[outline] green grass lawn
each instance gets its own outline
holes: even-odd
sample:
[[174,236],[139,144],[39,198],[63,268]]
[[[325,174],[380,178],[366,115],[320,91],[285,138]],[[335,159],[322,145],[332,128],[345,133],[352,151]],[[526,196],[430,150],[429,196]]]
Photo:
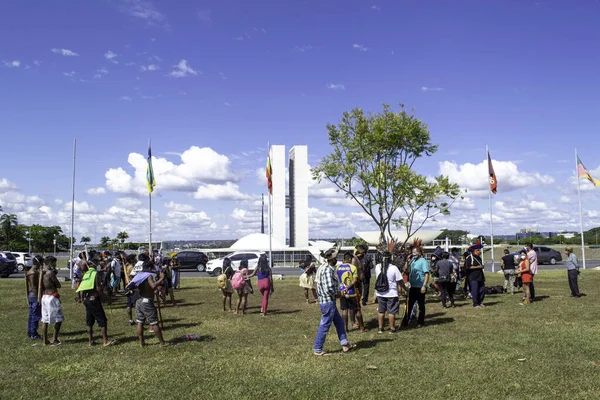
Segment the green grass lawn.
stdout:
[[[318,305],[306,304],[295,277],[276,283],[276,291],[271,300],[272,314],[264,318],[259,315],[259,295],[250,296],[249,315],[238,316],[220,311],[220,296],[214,279],[183,279],[183,289],[176,293],[182,305],[163,309],[166,339],[172,341],[186,334],[201,334],[203,339],[197,342],[180,342],[170,348],[161,348],[152,333],[147,333],[147,347],[142,349],[137,346],[135,328],[128,325],[123,300],[119,299],[108,313],[110,337],[121,343],[111,348],[87,347],[84,307],[75,304],[71,289],[62,289],[62,296],[66,320],[63,325],[62,346],[45,348],[26,339],[27,311],[23,281],[0,280],[1,297],[0,304],[0,399],[78,398],[83,399],[147,399],[152,398],[209,399],[233,398],[244,399],[385,399],[396,397],[411,399],[427,398],[488,399],[587,399],[600,398],[600,315],[599,300],[600,272],[584,270],[580,288],[587,296],[577,299],[570,298],[565,271],[542,272],[536,278],[536,292],[541,301],[527,306],[519,306],[520,295],[495,295],[486,297],[486,309],[474,310],[467,301],[458,301],[455,309],[443,310],[436,299],[428,297],[426,327],[419,330],[409,327],[396,334],[377,334],[375,306],[369,305],[365,310],[367,325],[374,328],[368,333],[351,332],[348,338],[359,346],[356,352],[325,357],[313,356],[312,347],[320,316]],[[337,336],[332,328],[325,349],[338,352]],[[488,273],[488,284],[501,284],[501,275]]]

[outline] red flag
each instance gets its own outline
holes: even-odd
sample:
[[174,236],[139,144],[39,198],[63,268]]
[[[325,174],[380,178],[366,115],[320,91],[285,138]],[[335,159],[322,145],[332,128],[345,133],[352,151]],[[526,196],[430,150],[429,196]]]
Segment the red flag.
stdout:
[[268,186],[269,193],[272,195],[272,170],[270,156],[270,152],[268,155],[266,169],[267,186]]
[[488,161],[489,179],[490,189],[492,193],[496,194],[497,192],[497,181],[495,173],[493,167],[490,155],[488,150]]

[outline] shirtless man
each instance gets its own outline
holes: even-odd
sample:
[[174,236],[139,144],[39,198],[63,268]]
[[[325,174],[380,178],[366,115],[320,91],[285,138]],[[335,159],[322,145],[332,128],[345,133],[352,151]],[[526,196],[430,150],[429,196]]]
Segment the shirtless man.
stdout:
[[[42,310],[42,336],[44,345],[62,345],[58,337],[64,317],[58,291],[61,285],[56,276],[56,265],[57,259],[52,256],[47,256],[44,263],[44,268],[42,272],[42,283],[43,295],[41,300]],[[53,341],[49,343],[47,336],[48,328],[48,324],[54,324],[54,330]]]
[[[146,321],[152,328],[162,347],[170,344],[165,342],[163,338],[161,329],[159,325],[157,310],[154,304],[154,295],[155,291],[164,280],[165,278],[164,274],[161,270],[160,277],[156,282],[152,274],[139,285],[140,298],[136,302],[136,307],[137,330],[139,342],[141,347],[144,347],[145,343],[143,333],[143,326]],[[154,264],[150,261],[144,261],[143,272],[154,270]]]
[[38,299],[39,273],[43,263],[41,256],[36,256],[33,260],[33,265],[26,274],[26,281],[28,293],[29,308],[28,329],[28,337],[32,340],[38,340],[43,338],[37,332],[40,319],[41,319],[41,308]]

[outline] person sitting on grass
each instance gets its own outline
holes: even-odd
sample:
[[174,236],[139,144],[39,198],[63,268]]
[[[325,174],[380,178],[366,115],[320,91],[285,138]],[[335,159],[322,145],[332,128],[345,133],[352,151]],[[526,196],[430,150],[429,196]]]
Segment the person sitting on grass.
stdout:
[[161,345],[162,346],[168,346],[170,343],[164,341],[159,322],[157,310],[154,303],[154,295],[155,291],[165,278],[163,272],[161,272],[158,281],[154,280],[155,272],[154,264],[148,260],[144,262],[142,271],[136,275],[132,282],[139,287],[140,297],[136,302],[136,309],[137,331],[140,347],[145,347],[145,342],[143,332],[144,323],[147,322],[153,330]]
[[86,327],[88,334],[89,346],[95,345],[93,333],[93,327],[95,321],[100,329],[104,348],[117,343],[114,341],[109,341],[107,333],[107,318],[102,305],[102,288],[101,290],[102,280],[95,268],[89,268],[87,262],[83,261],[80,265],[80,269],[84,274],[77,291],[82,294],[84,304],[86,311]]
[[[59,299],[60,297],[58,290],[61,286],[56,276],[57,272],[56,267],[57,258],[48,255],[44,261],[44,269],[42,273],[42,283],[43,295],[41,300],[42,314],[42,335],[44,346],[50,345],[57,346],[63,344],[59,339],[59,334],[62,323],[64,320],[64,316],[61,303]],[[48,340],[47,336],[49,324],[54,324],[54,333],[52,343]]]
[[336,306],[336,299],[341,296],[339,285],[335,269],[337,264],[337,257],[338,249],[330,249],[321,256],[328,262],[319,267],[316,276],[318,299],[322,316],[320,322],[318,330],[313,347],[314,355],[319,356],[329,355],[329,353],[324,352],[323,348],[328,333],[332,323],[334,324],[343,352],[346,353],[356,348],[356,344],[350,344],[348,340],[343,320]]

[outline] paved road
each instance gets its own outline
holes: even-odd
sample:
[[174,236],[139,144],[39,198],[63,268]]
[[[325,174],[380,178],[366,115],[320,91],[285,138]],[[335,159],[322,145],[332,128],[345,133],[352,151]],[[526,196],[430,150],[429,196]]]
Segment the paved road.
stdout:
[[[298,277],[302,274],[302,269],[291,267],[277,267],[273,268],[273,274],[282,274],[287,277]],[[182,278],[211,278],[211,276],[204,272],[200,272],[189,270],[184,270],[182,273]],[[555,265],[543,265],[539,266],[540,271],[549,270],[560,270],[564,269],[564,262],[560,262]],[[600,260],[586,260],[586,268],[589,269],[600,266]],[[58,277],[69,277],[69,271],[66,269],[60,269]],[[22,279],[24,274],[20,273],[10,275],[10,279]],[[491,273],[491,263],[487,262],[485,270]],[[500,265],[496,263],[495,270],[500,271]]]

